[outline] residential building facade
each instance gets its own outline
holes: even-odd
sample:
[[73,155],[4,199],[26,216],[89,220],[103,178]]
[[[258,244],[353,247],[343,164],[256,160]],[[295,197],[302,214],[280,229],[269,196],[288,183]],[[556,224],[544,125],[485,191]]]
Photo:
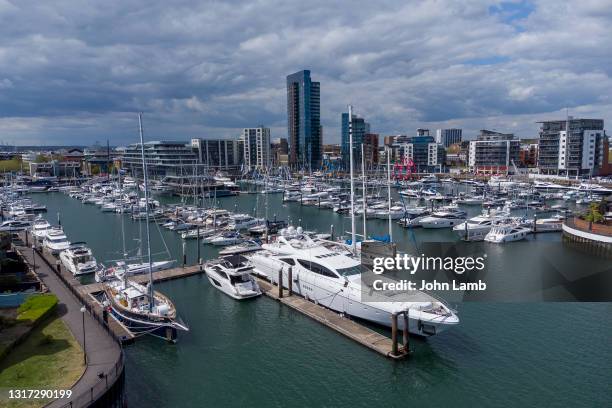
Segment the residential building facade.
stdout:
[[270,140],[270,129],[262,126],[254,128],[244,128],[242,134],[241,138],[244,142],[244,164],[249,168],[254,168],[263,169],[271,167]]
[[[144,143],[144,154],[148,169],[149,176],[153,178],[161,178],[169,176],[181,176],[194,173],[194,168],[198,163],[198,157],[190,145],[185,142],[171,141],[151,141]],[[126,147],[122,160],[122,166],[130,171],[134,176],[142,177],[142,166],[141,143],[135,143]]]
[[454,144],[460,143],[462,140],[462,129],[454,128],[447,129],[436,129],[436,143],[440,144],[447,148]]
[[[353,141],[353,156],[354,164],[357,164],[361,162],[361,145],[364,143],[365,135],[370,133],[370,125],[365,120],[365,119],[353,114],[351,122]],[[350,148],[349,125],[349,117],[348,113],[342,113],[341,118],[341,152],[343,164],[346,169],[349,169],[350,159]]]
[[544,174],[573,175],[597,175],[604,166],[607,154],[605,147],[607,140],[607,136],[604,129],[604,121],[600,119],[586,119],[569,117],[565,120],[549,121],[540,122],[538,149],[538,167],[540,172]]
[[238,155],[238,143],[236,140],[222,139],[204,139],[198,138],[191,140],[191,147],[196,154],[198,163],[211,168],[227,168],[240,165],[241,160]]
[[469,142],[468,161],[468,166],[471,171],[478,173],[486,173],[490,174],[505,173],[507,174],[510,170],[511,166],[518,164],[519,160],[520,145],[520,141],[514,138],[514,134],[506,134],[494,131],[486,130],[481,130],[477,140],[472,140]]

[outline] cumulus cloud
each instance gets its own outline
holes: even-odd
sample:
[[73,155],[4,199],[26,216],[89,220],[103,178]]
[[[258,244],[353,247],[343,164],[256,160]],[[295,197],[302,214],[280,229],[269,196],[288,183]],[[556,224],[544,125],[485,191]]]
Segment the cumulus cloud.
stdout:
[[529,137],[537,134],[537,120],[562,117],[566,106],[575,114],[591,115],[611,121],[612,55],[608,49],[612,41],[612,11],[607,0],[557,1],[550,0],[480,1],[457,2],[452,0],[353,2],[267,0],[226,2],[183,0],[172,1],[108,0],[104,2],[0,0],[0,140],[7,142],[88,144],[101,139],[119,145],[136,140],[135,111],[144,111],[148,138],[186,140],[192,137],[237,137],[239,128],[262,124],[272,128],[273,137],[286,136],[285,75],[303,69],[311,69],[313,78],[320,81],[325,142],[339,142],[340,114],[350,102],[371,124],[373,130],[382,134],[411,133],[418,127],[460,126],[470,135],[487,126]]

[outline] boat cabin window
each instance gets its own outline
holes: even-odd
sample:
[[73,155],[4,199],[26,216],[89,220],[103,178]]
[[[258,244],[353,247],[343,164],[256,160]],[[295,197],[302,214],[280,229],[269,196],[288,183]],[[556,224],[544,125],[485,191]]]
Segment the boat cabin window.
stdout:
[[356,265],[351,267],[338,269],[338,273],[342,276],[349,276],[359,274],[363,271],[360,265]]
[[250,277],[248,275],[244,274],[245,275],[231,275],[230,277],[230,281],[232,285],[242,283],[248,282],[250,281]]
[[305,268],[311,271],[320,275],[327,276],[327,277],[338,278],[338,275],[327,268],[314,262],[302,260],[298,260],[298,264],[299,263]]
[[293,266],[295,265],[295,261],[291,258],[282,258],[281,260],[286,263]]

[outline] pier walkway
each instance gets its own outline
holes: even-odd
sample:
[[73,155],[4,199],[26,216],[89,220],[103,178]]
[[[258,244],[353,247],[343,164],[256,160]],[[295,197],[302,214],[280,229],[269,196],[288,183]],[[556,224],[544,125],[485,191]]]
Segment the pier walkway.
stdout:
[[[55,272],[45,258],[36,250],[22,246],[16,246],[17,250],[21,253],[25,261],[31,266],[35,265],[36,273],[47,288],[58,297],[59,302],[58,306],[63,313],[61,317],[86,353],[87,366],[81,378],[72,386],[72,398],[53,401],[47,407],[55,408],[69,406],[80,407],[96,400],[100,393],[107,390],[123,372],[123,353],[119,344],[111,334],[104,329],[99,320],[90,313],[80,311],[83,304],[69,289]],[[83,317],[85,322],[83,327]]]
[[296,294],[289,296],[289,292],[286,288],[282,290],[283,297],[279,297],[279,292],[278,287],[261,278],[254,276],[263,293],[267,296],[313,319],[339,333],[387,357],[395,359],[403,359],[409,355],[406,349],[399,348],[397,353],[393,354],[393,340],[367,327],[324,307],[318,305]]

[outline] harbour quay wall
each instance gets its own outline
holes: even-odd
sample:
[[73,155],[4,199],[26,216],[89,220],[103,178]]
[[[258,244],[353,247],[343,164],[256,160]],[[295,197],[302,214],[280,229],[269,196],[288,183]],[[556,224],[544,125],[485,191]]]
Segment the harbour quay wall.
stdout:
[[563,242],[575,248],[594,255],[607,258],[612,258],[612,222],[607,222],[603,224],[593,223],[574,217],[567,220],[563,225]]

